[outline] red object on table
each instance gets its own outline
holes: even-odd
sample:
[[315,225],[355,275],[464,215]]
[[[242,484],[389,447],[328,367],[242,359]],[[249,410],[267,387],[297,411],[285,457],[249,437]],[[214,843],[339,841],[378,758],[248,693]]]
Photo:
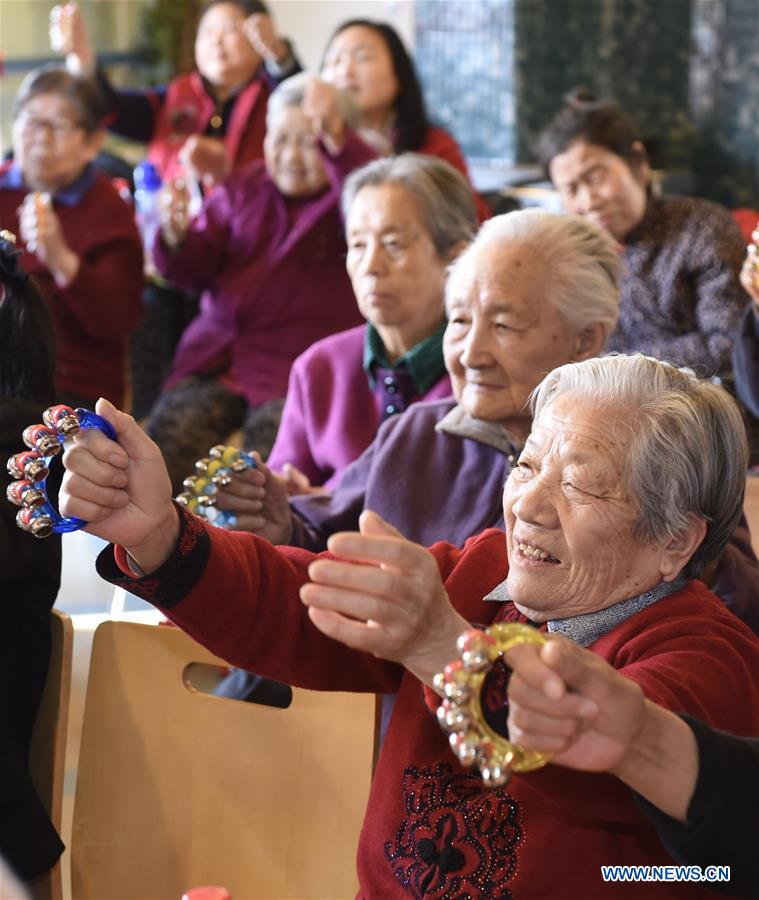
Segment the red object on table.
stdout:
[[231,896],[227,890],[223,887],[210,885],[197,887],[190,889],[183,894],[181,900],[232,900]]

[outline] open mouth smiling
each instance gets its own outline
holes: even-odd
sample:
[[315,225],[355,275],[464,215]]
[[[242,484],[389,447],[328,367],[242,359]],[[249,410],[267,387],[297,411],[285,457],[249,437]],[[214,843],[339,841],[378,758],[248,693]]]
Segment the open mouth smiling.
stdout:
[[552,555],[546,550],[532,543],[514,540],[513,545],[514,550],[520,562],[527,562],[551,564],[555,565],[560,563],[561,561]]

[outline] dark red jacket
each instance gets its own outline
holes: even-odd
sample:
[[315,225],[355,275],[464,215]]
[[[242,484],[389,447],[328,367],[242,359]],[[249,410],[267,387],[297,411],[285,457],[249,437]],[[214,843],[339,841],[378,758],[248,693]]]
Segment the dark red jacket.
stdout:
[[[71,194],[69,189],[63,192],[65,202],[54,196],[53,205],[69,247],[81,258],[80,268],[73,282],[65,288],[58,288],[49,272],[18,238],[18,247],[24,251],[21,262],[26,272],[34,276],[49,303],[57,334],[57,390],[94,398],[104,396],[120,407],[124,403],[127,369],[127,350],[129,337],[140,318],[143,277],[142,248],[132,209],[122,200],[107,176],[89,169],[80,181],[82,189]],[[7,163],[0,167],[0,226],[19,235],[18,209],[28,192],[24,186],[12,187],[7,177],[13,164]]]

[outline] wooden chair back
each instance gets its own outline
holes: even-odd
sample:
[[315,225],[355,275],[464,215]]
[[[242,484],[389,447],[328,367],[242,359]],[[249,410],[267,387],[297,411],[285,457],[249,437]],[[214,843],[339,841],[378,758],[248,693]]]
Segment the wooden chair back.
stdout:
[[72,840],[72,889],[76,899],[178,898],[190,886],[222,883],[235,900],[258,898],[337,898],[354,896],[357,887],[355,856],[371,778],[374,724],[374,696],[294,690],[291,707],[280,709],[214,697],[195,689],[187,680],[190,664],[224,665],[221,661],[176,628],[107,621],[95,633],[84,718]]
[[[50,619],[51,633],[51,657],[46,681],[32,736],[30,751],[30,773],[40,798],[56,829],[60,834],[62,829],[62,808],[65,771],[65,759],[73,653],[73,626],[70,617],[53,608]],[[48,896],[54,900],[62,896],[60,861],[45,878],[45,883],[38,887],[37,896]]]

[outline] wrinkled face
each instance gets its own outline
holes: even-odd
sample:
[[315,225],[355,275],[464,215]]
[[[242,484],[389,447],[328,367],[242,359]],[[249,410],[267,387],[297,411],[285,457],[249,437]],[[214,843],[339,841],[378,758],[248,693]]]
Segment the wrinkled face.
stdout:
[[318,148],[318,139],[311,122],[297,105],[281,109],[268,130],[264,142],[264,157],[267,171],[277,187],[283,195],[291,197],[303,197],[318,193],[327,186],[328,180]]
[[344,30],[334,37],[327,50],[321,73],[323,78],[337,87],[350,92],[354,97],[360,113],[377,115],[390,113],[399,91],[399,85],[393,67],[391,55],[383,38],[372,29],[361,26],[354,26]]
[[74,104],[67,98],[57,94],[38,94],[31,98],[18,113],[13,125],[13,143],[15,160],[23,172],[25,183],[33,190],[54,192],[63,189],[75,181],[82,173],[87,164],[93,160],[101,147],[103,135],[100,131],[90,134],[81,126]]
[[546,297],[550,291],[550,266],[545,259],[538,259],[532,249],[515,242],[512,246],[486,246],[475,256],[470,257],[451,279],[448,289],[448,324],[444,339],[444,356],[456,398],[471,416],[501,424],[516,438],[523,439],[530,430],[530,414],[527,405],[529,394],[550,370],[575,358],[578,338],[555,307]]
[[443,297],[446,261],[440,258],[424,223],[416,198],[402,185],[390,183],[378,186],[367,186],[358,192],[350,209],[347,222],[347,268],[360,311],[365,318],[376,326],[402,329],[420,340],[433,332],[443,321]]
[[646,190],[650,179],[650,172],[647,163],[642,163],[640,170],[635,170],[620,156],[604,148],[578,140],[567,150],[553,158],[549,167],[551,177],[567,212],[581,215],[605,229],[618,241],[623,242],[626,237],[640,222],[644,216],[647,200]]
[[534,621],[569,617],[599,610],[651,588],[661,581],[664,549],[658,545],[645,543],[633,534],[638,509],[626,486],[624,472],[630,411],[617,406],[600,410],[584,398],[569,393],[556,398],[537,419],[518,462],[505,484],[503,503],[509,561],[508,592],[519,609]]
[[231,89],[244,84],[251,79],[260,66],[262,61],[260,56],[255,52],[242,27],[246,17],[243,11],[235,4],[219,4],[209,9],[200,21],[195,42],[195,61],[200,74],[216,87],[224,89]]

